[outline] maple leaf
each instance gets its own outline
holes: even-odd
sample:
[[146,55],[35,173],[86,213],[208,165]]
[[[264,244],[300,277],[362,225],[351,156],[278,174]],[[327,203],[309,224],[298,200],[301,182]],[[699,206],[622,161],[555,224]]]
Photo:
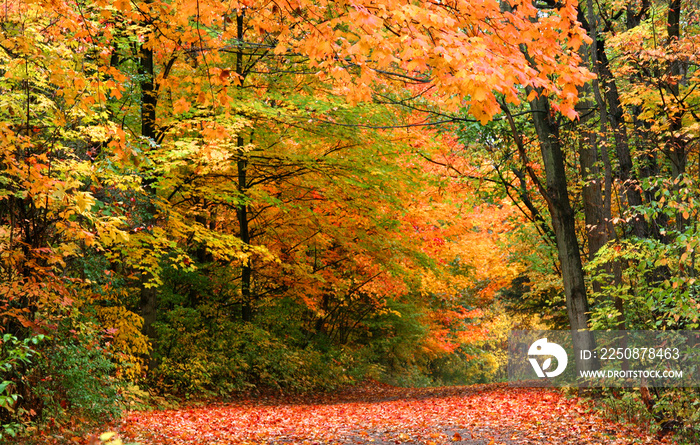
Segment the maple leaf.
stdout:
[[191,108],[191,103],[185,98],[180,98],[174,102],[173,105],[173,112],[176,114],[180,114],[189,111]]

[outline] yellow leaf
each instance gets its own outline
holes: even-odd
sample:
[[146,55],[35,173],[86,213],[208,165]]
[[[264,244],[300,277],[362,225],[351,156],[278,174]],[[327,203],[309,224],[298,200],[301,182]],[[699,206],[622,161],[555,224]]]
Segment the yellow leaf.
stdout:
[[106,432],[100,435],[100,440],[104,442],[105,441],[107,441],[113,438],[116,434],[116,432]]
[[80,213],[85,213],[95,203],[95,199],[87,193],[83,192],[78,192],[75,197],[75,203]]

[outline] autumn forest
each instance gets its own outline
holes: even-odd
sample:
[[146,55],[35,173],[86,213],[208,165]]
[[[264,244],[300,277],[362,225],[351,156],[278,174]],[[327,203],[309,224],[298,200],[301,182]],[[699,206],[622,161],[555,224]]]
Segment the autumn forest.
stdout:
[[[506,341],[510,330],[695,330],[699,329],[700,159],[700,4],[695,0],[354,0],[3,0],[0,11],[0,443],[298,443],[308,438],[322,443],[530,443],[616,443],[608,429],[586,442],[583,431],[598,431],[589,414],[644,430],[654,440],[696,441],[700,435],[698,388],[605,390],[574,394],[506,388]],[[159,433],[178,430],[159,409],[216,401],[304,398],[310,394],[334,400],[348,415],[326,414],[340,428],[361,420],[357,400],[434,399],[431,429],[393,429],[382,438],[358,429],[331,437],[302,430],[270,436],[218,430],[218,439]],[[526,406],[534,394],[557,408],[555,412],[523,412],[476,437],[475,405]],[[547,415],[557,422],[575,412],[576,433],[561,423],[562,442],[514,429]],[[435,429],[436,419],[463,409],[462,427]],[[133,432],[88,437],[88,432],[118,430],[127,415]],[[428,408],[392,407],[408,419]],[[522,434],[532,442],[505,441]]]

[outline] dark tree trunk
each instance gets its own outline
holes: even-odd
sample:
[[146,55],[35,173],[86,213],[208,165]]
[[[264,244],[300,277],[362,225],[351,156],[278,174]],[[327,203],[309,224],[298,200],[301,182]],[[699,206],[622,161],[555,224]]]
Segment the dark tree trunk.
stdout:
[[608,242],[609,238],[605,218],[601,173],[598,167],[598,152],[595,132],[585,132],[579,147],[579,158],[580,172],[583,182],[582,193],[585,222],[588,245],[588,260],[593,260],[598,251]]
[[[239,238],[244,246],[248,246],[250,242],[250,235],[248,215],[249,214],[247,202],[245,202],[247,189],[247,174],[248,162],[245,156],[244,149],[244,140],[242,136],[238,134],[237,141],[237,146],[240,158],[237,163],[238,183],[238,191],[243,202],[237,206],[237,216],[239,224]],[[242,317],[243,321],[250,322],[253,318],[253,301],[254,299],[251,287],[252,285],[252,264],[250,258],[246,258],[243,262],[241,270],[241,281]],[[243,64],[243,60],[244,54],[240,48],[236,55],[236,74],[242,87],[245,76]],[[242,42],[244,31],[243,25],[244,19],[244,12],[239,10],[236,23],[238,40]]]
[[[621,181],[627,205],[636,206],[641,204],[641,194],[637,186],[637,181],[632,179],[632,170],[633,166],[630,152],[628,135],[623,119],[623,110],[621,106],[618,90],[611,72],[604,49],[604,40],[599,38],[598,27],[598,18],[594,13],[592,0],[587,0],[588,19],[587,28],[592,41],[584,57],[597,75],[590,83],[600,119],[600,133],[605,139],[611,126],[619,165],[618,179]],[[604,139],[598,148],[597,143],[592,146],[597,151],[599,147],[604,167],[604,183],[601,228],[605,233],[606,241],[616,238],[615,228],[612,222],[612,210],[611,206],[612,190],[612,164],[606,142]],[[622,281],[622,266],[618,260],[604,265],[604,270],[609,273],[614,272],[610,283],[619,287]],[[618,329],[625,329],[624,301],[617,295],[613,297],[617,312]],[[635,214],[632,225],[636,236],[643,237],[645,233],[644,222],[639,216]],[[602,245],[598,245],[595,250],[590,249],[590,257],[594,257]],[[606,95],[607,101],[603,97],[601,90],[601,80]],[[594,282],[594,289],[599,290],[599,284]]]
[[155,127],[157,98],[155,89],[154,68],[154,57],[153,50],[147,47],[149,42],[147,38],[140,50],[139,67],[139,74],[143,77],[140,83],[141,91],[141,118],[142,136],[155,140],[156,138],[156,125]]
[[[247,322],[252,321],[252,307],[253,299],[251,289],[252,268],[250,258],[246,258],[243,262],[241,273],[242,319]],[[250,242],[250,237],[248,215],[248,205],[244,202],[237,206],[237,216],[239,224],[239,238],[246,247]],[[242,158],[237,162],[238,174],[238,189],[242,199],[245,199],[247,179],[247,161]],[[242,152],[243,149],[243,140],[242,136],[238,136],[237,141],[237,145]]]
[[[671,111],[669,115],[669,134],[666,146],[666,152],[671,164],[672,173],[674,178],[684,174],[686,170],[687,158],[687,152],[685,140],[677,135],[683,126],[682,120],[684,112],[682,109],[676,111]],[[667,18],[667,29],[669,41],[668,43],[672,49],[680,37],[680,28],[681,0],[670,0]],[[680,91],[679,84],[681,80],[681,61],[672,59],[670,63],[669,69],[671,77],[667,87],[667,91],[669,95],[667,102],[675,102],[678,106],[681,100],[679,96]]]
[[[154,55],[153,50],[147,47],[149,41],[148,37],[140,49],[138,70],[142,78],[140,83],[141,91],[141,118],[142,136],[146,137],[155,142],[157,136],[156,121],[156,109],[157,101],[154,71]],[[156,337],[153,326],[157,319],[158,298],[157,289],[149,284],[153,278],[153,274],[143,270],[140,277],[140,314],[143,319],[142,333],[152,340]],[[149,195],[153,195],[152,181],[146,180],[144,184],[144,191]],[[148,213],[153,217],[156,210],[149,205]],[[153,368],[157,365],[150,357],[149,367]]]
[[[622,186],[626,205],[630,207],[640,206],[643,202],[638,180],[635,174],[630,147],[629,137],[624,120],[624,113],[618,89],[605,50],[605,39],[598,31],[597,26],[598,18],[593,11],[593,1],[587,1],[588,18],[584,16],[580,9],[578,17],[592,40],[591,47],[587,58],[592,70],[598,77],[591,82],[599,113],[604,135],[609,125],[613,135],[614,145],[619,167],[616,176]],[[631,225],[634,235],[641,238],[646,236],[646,230],[644,219],[638,215],[633,215]]]
[[[550,108],[548,98],[540,95],[530,103],[533,120],[540,144],[546,175],[546,200],[551,216],[557,243],[558,256],[561,266],[568,315],[571,329],[574,333],[574,347],[582,349],[594,349],[595,344],[593,336],[589,331],[589,309],[578,240],[575,229],[575,215],[569,200],[564,154],[561,145],[558,125],[554,120],[555,113]],[[577,369],[595,369],[594,361],[583,361],[576,357]]]

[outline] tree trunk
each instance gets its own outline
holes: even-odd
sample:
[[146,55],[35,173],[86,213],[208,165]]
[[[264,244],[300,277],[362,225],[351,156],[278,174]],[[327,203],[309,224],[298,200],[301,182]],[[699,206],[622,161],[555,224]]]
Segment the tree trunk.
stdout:
[[[600,170],[598,166],[599,159],[598,152],[598,137],[596,131],[592,130],[587,127],[592,114],[588,112],[594,105],[588,100],[581,100],[576,108],[581,118],[579,123],[581,136],[579,143],[579,165],[582,182],[582,195],[587,239],[588,243],[588,259],[593,260],[596,254],[609,240],[608,231],[606,225],[603,198],[603,191]],[[581,97],[585,97],[590,91],[588,84],[580,92]],[[600,292],[600,283],[594,283],[594,291]]]
[[[251,258],[246,258],[243,262],[241,273],[242,320],[248,322],[252,321],[252,302],[251,281],[252,275]],[[250,237],[248,215],[248,205],[244,202],[237,205],[236,211],[239,224],[239,238],[246,247],[250,242]],[[237,163],[238,173],[238,189],[242,199],[245,199],[246,186],[247,182],[247,160],[240,158]],[[241,152],[243,150],[243,136],[237,136],[237,146]],[[241,153],[240,155],[245,156]]]
[[[578,240],[575,229],[575,215],[569,200],[564,154],[560,142],[558,125],[554,120],[554,112],[550,108],[548,99],[541,94],[530,103],[533,120],[540,144],[546,175],[546,200],[552,219],[557,244],[558,256],[561,266],[568,316],[573,334],[574,346],[578,349],[595,349],[594,339],[589,330],[589,309]],[[592,369],[596,367],[592,360],[581,360],[577,353],[576,361],[577,369]]]
[[[636,185],[636,180],[632,181],[632,162],[629,147],[629,142],[626,128],[622,119],[623,114],[618,91],[603,48],[603,40],[598,37],[598,17],[594,15],[593,0],[587,0],[588,18],[588,31],[592,40],[591,46],[586,48],[584,58],[588,61],[597,77],[591,81],[590,85],[593,93],[600,118],[600,133],[606,139],[608,132],[608,127],[611,126],[620,168],[618,177],[621,181],[628,206],[637,206],[641,204],[641,194]],[[606,236],[606,241],[616,237],[615,228],[612,222],[611,200],[612,196],[612,168],[610,156],[605,139],[599,146],[604,167],[604,193],[602,223]],[[618,261],[614,261],[604,266],[607,272],[613,271],[611,284],[618,287],[622,281],[622,264]],[[625,330],[624,301],[616,294],[613,298],[617,313],[618,329]],[[634,216],[632,225],[636,236],[643,237],[645,232],[643,221],[639,216]],[[611,111],[609,114],[601,89],[599,79],[603,81]],[[591,258],[597,253],[597,249],[590,252]]]
[[[600,115],[601,126],[605,127],[603,135],[607,133],[608,125],[612,131],[615,149],[619,167],[616,176],[621,184],[626,205],[631,207],[640,206],[643,202],[638,180],[634,172],[628,134],[624,119],[624,114],[619,93],[605,50],[605,38],[599,34],[597,28],[598,17],[594,14],[593,1],[587,0],[588,17],[584,17],[580,9],[578,18],[592,40],[589,52],[583,56],[588,60],[592,71],[598,76],[591,83]],[[638,215],[633,215],[631,225],[634,235],[641,238],[646,236],[646,230],[644,219]]]
[[[138,70],[141,77],[141,118],[142,136],[154,141],[156,140],[156,109],[157,101],[154,72],[154,54],[152,49],[148,47],[149,40],[148,36],[140,49]],[[143,319],[142,333],[152,340],[156,337],[153,325],[157,319],[157,288],[148,286],[154,277],[150,272],[142,271],[140,277],[140,314]],[[146,194],[153,195],[152,181],[146,180],[143,185]],[[158,366],[150,356],[149,363],[149,369]],[[155,211],[154,207],[150,206],[147,210],[151,219]]]
[[[687,152],[685,139],[676,135],[683,128],[682,118],[684,113],[682,109],[673,111],[669,111],[669,134],[666,146],[666,152],[671,164],[672,174],[674,178],[684,174],[686,170],[687,158]],[[678,41],[680,37],[680,26],[681,0],[670,0],[667,18],[668,45],[675,45]],[[680,109],[680,100],[679,95],[680,91],[679,84],[681,80],[681,64],[679,60],[671,59],[669,69],[671,77],[667,85],[667,90],[670,96],[667,100],[668,103],[674,103]],[[680,223],[678,229],[682,230]]]
[[[252,283],[252,267],[250,258],[246,258],[243,262],[241,273],[242,319],[246,322],[252,321],[253,315],[253,297],[251,287]],[[246,200],[247,184],[247,171],[248,163],[244,153],[244,140],[240,133],[237,137],[237,146],[240,158],[237,163],[238,183],[238,190],[242,200]],[[236,211],[239,224],[239,238],[244,246],[248,246],[250,242],[250,235],[248,215],[248,204],[244,201],[237,205]],[[245,76],[243,64],[243,59],[244,55],[240,47],[236,54],[236,74],[242,88]],[[237,16],[237,35],[239,42],[243,42],[244,27],[243,29],[244,11],[240,10]]]

